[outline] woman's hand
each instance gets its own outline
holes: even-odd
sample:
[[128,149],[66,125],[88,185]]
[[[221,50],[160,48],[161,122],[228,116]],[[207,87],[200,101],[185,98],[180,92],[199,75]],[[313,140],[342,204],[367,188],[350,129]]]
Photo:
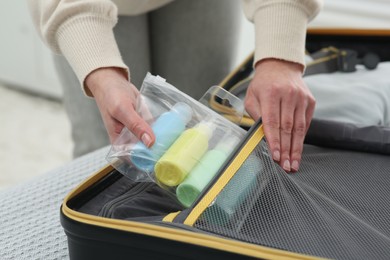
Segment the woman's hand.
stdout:
[[127,127],[132,133],[148,147],[149,147],[155,142],[155,137],[151,128],[139,115],[136,111],[136,102],[139,92],[134,85],[129,82],[124,71],[119,68],[100,68],[90,73],[85,81],[85,85],[89,88],[95,99],[110,139],[111,143],[113,143],[122,131],[123,127]]
[[273,159],[287,172],[296,172],[299,168],[305,135],[308,129],[314,112],[315,100],[302,78],[303,67],[299,64],[275,59],[268,59],[260,61],[256,64],[254,77],[248,89],[245,104],[247,112],[256,120],[262,116],[264,131]]

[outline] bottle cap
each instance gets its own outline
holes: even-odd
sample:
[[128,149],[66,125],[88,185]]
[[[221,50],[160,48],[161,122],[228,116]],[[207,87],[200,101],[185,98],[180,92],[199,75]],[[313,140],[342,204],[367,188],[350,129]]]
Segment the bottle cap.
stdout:
[[178,102],[171,108],[172,112],[174,112],[182,118],[186,125],[190,120],[191,120],[193,112],[190,106],[187,104],[183,102]]
[[141,170],[148,173],[152,173],[153,171],[156,160],[156,155],[153,154],[150,149],[147,148],[143,143],[139,142],[132,148],[132,150],[130,153],[130,158],[134,166],[140,170]]
[[164,184],[165,186],[172,187],[179,185],[184,179],[188,173],[185,169],[183,169],[176,163],[172,161],[166,160],[168,161],[161,160],[156,163],[154,170],[155,170],[155,175],[158,182]]
[[186,207],[190,207],[193,202],[194,202],[201,192],[197,187],[188,183],[183,183],[179,185],[176,190],[177,197],[182,204]]
[[202,132],[207,135],[209,139],[210,139],[216,127],[215,123],[214,123],[210,121],[202,121],[196,125],[195,128],[199,130],[198,131]]
[[233,151],[240,141],[240,138],[230,132],[222,137],[219,142],[215,147],[215,149],[220,151],[223,152],[228,155]]

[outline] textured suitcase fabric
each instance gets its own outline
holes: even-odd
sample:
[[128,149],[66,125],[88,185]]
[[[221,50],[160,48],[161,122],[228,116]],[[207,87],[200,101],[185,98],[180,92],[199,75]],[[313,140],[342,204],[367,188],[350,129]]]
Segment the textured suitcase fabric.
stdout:
[[[299,173],[287,174],[271,160],[260,128],[254,127],[245,142],[199,200],[190,209],[184,209],[176,200],[153,184],[134,183],[117,173],[104,185],[97,185],[98,189],[90,188],[88,192],[79,194],[68,203],[71,208],[84,214],[98,216],[102,219],[111,218],[160,226],[167,226],[171,229],[168,233],[184,230],[197,234],[243,242],[268,248],[281,250],[293,254],[289,257],[304,258],[308,256],[341,259],[386,259],[390,254],[390,221],[388,213],[390,207],[389,194],[390,179],[389,175],[390,163],[388,156],[375,154],[332,149],[308,145],[305,146],[302,164]],[[195,256],[190,253],[181,252],[180,258],[198,259],[199,255]],[[146,255],[151,250],[155,245],[149,243],[144,250]],[[134,236],[132,232],[121,234],[122,238]],[[73,226],[66,225],[68,232],[72,233]],[[159,256],[168,258],[167,252],[161,252]],[[171,217],[166,217],[168,213],[179,211]],[[188,243],[193,243],[189,234]],[[225,249],[219,249],[221,256]],[[282,256],[275,254],[275,259]],[[99,239],[95,236],[88,239]]]
[[[306,254],[324,257],[342,259],[384,259],[390,256],[390,222],[388,214],[390,208],[389,193],[390,178],[389,174],[390,162],[388,156],[377,155],[321,148],[307,145],[305,149],[302,166],[298,174],[287,174],[273,163],[267,152],[266,145],[263,143],[254,150],[252,155],[261,159],[261,167],[255,167],[243,164],[245,171],[235,176],[194,224],[194,227],[221,235],[249,242]],[[229,220],[225,220],[225,213],[214,206],[232,197],[239,197],[243,191],[243,183],[252,183],[246,199],[241,202],[235,209]],[[250,175],[256,175],[255,179]]]
[[[245,161],[242,167],[246,170],[238,172],[213,201],[201,210],[198,219],[192,220],[190,224],[200,229],[241,240],[306,254],[339,259],[387,259],[390,255],[390,222],[388,218],[389,206],[390,162],[389,157],[390,137],[387,118],[389,112],[387,100],[389,85],[386,79],[388,62],[372,72],[358,67],[359,77],[353,78],[356,73],[351,73],[314,76],[305,79],[313,82],[324,83],[323,79],[337,76],[344,77],[345,83],[351,77],[351,89],[359,92],[366,99],[357,99],[355,95],[349,95],[343,83],[330,88],[319,86],[321,90],[329,94],[327,102],[321,102],[330,107],[320,108],[326,114],[332,108],[342,119],[337,121],[314,119],[305,142],[331,148],[322,148],[306,144],[299,173],[288,175],[270,160],[264,140],[253,152],[249,158],[256,157],[261,158],[262,166]],[[340,31],[323,32],[308,34],[307,43],[308,52],[314,52],[325,47],[334,46],[355,50],[361,58],[367,52],[377,53],[382,61],[389,61],[387,47],[390,40],[389,31],[378,32],[372,31],[352,31],[348,33]],[[251,65],[248,61],[243,63],[242,69],[224,82],[232,87],[232,92],[242,93],[249,83],[248,76],[251,70],[244,63]],[[246,200],[239,200],[239,206],[230,214],[220,210],[219,204],[227,207],[232,197],[240,197],[243,189],[247,189]],[[352,98],[353,105],[338,106],[334,99],[335,93]],[[375,81],[372,88],[364,86],[364,82]],[[367,99],[378,93],[378,97],[375,101]],[[255,180],[245,172],[251,172],[257,176]],[[356,119],[350,116],[356,112]],[[244,183],[252,183],[250,187]],[[384,109],[378,109],[382,104]],[[240,76],[242,81],[237,83]],[[361,91],[365,88],[368,92]]]

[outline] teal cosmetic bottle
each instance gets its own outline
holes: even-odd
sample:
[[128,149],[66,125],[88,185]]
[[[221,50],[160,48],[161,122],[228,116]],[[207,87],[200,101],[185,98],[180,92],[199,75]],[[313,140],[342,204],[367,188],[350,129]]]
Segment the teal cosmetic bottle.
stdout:
[[219,225],[227,225],[233,217],[247,198],[253,191],[257,184],[257,178],[263,171],[262,163],[258,157],[252,154],[246,160],[230,181],[224,188],[222,192],[218,195],[214,202],[210,205],[203,215],[206,221]]

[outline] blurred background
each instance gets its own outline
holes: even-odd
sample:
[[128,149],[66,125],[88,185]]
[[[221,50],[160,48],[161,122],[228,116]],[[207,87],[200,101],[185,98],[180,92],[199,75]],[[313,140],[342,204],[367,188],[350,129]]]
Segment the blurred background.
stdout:
[[[27,8],[26,1],[0,1],[0,31],[2,35],[0,43],[0,165],[2,170],[0,174],[0,190],[58,167],[72,160],[72,142],[70,134],[70,127],[61,101],[62,93],[53,65],[51,55],[47,47],[42,43],[34,29]],[[311,22],[310,27],[386,28],[390,28],[390,0],[325,0],[325,7],[317,18]],[[254,44],[253,26],[242,16],[242,27],[238,49],[236,64],[240,63],[244,58],[252,52]]]

